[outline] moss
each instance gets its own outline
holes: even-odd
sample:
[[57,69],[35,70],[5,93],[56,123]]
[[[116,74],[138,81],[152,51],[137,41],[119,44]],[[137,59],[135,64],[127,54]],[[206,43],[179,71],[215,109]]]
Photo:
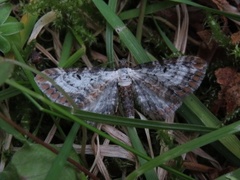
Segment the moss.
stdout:
[[218,43],[219,43],[219,45],[224,47],[228,47],[228,46],[230,43],[230,38],[224,34],[224,33],[221,28],[220,24],[214,16],[210,14],[209,13],[206,17],[207,23],[209,27],[211,30],[212,34],[212,38]]
[[[92,32],[91,31],[91,27],[98,27],[100,23],[102,20],[95,7],[90,0],[50,0],[52,1],[44,0],[40,0],[38,1],[33,1],[25,6],[25,11],[26,11],[33,14],[43,14],[50,11],[55,11],[57,14],[57,18],[55,22],[54,21],[54,26],[58,29],[62,29],[70,27],[76,32],[77,32],[84,41],[85,42],[87,42],[91,44],[95,39]],[[94,31],[96,30],[95,28]]]

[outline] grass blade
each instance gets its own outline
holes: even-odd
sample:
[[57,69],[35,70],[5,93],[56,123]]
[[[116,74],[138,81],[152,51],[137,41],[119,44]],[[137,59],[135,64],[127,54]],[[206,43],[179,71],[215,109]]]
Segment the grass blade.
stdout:
[[[203,105],[196,96],[192,95],[189,96],[184,99],[184,104],[180,107],[178,111],[189,123],[196,124],[202,124],[206,126],[207,127],[213,127],[217,128],[221,127],[221,122]],[[240,163],[240,150],[239,152],[240,147],[240,143],[237,137],[233,135],[230,135],[230,136],[223,137],[225,138],[219,140],[226,150],[224,152],[222,146],[218,145],[215,144],[214,148],[218,151],[223,151],[222,153],[225,157],[239,165]]]
[[94,3],[99,10],[107,21],[114,29],[118,34],[121,40],[129,50],[131,53],[135,58],[138,63],[145,63],[150,61],[150,59],[149,58],[140,44],[136,39],[129,29],[126,26],[120,19],[113,11],[104,1],[100,0],[93,0]]
[[183,154],[213,142],[232,134],[237,133],[240,131],[240,121],[239,121],[224,127],[202,136],[184,144],[170,150],[157,157],[143,165],[139,168],[131,173],[126,179],[128,180],[137,178],[139,176],[147,171],[164,163]]

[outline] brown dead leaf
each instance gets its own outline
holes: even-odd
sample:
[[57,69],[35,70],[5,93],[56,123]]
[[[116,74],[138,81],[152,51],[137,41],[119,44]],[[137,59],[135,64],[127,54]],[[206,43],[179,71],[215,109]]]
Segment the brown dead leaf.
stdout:
[[211,167],[201,164],[194,162],[184,161],[183,163],[183,167],[186,169],[197,172],[207,173],[208,174],[208,178],[210,179],[214,179],[218,177],[219,176],[218,172],[219,170],[215,168]]
[[213,49],[215,45],[215,43],[212,38],[212,34],[210,30],[201,30],[203,31],[198,31],[197,33],[207,47],[209,49]]
[[234,44],[235,45],[240,43],[240,31],[237,32],[232,34],[231,36],[231,40],[232,44]]
[[223,10],[231,5],[225,0],[212,0],[212,2],[214,2],[217,6],[219,10]]
[[240,73],[238,73],[235,69],[228,67],[224,68],[220,68],[214,72],[217,79],[217,81],[220,85],[221,86],[221,90],[218,95],[218,102],[222,102],[224,103],[219,106],[226,106],[226,113],[228,114],[233,112],[236,108],[240,106]]

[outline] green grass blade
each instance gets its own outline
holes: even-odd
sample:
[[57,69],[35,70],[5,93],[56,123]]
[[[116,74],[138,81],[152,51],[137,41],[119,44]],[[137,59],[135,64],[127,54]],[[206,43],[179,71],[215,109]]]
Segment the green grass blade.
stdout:
[[[192,95],[189,96],[184,99],[184,104],[180,107],[178,111],[189,123],[205,125],[207,127],[213,127],[217,128],[221,127],[221,122],[203,105],[196,96]],[[239,152],[240,146],[240,142],[236,136],[232,135],[224,137],[224,138],[219,140],[226,150],[224,152],[222,146],[216,146],[215,144],[214,149],[215,147],[217,151],[222,151],[225,153],[222,153],[225,157],[235,163],[240,164],[240,150]],[[228,152],[228,153],[225,152],[229,151]]]
[[65,68],[66,68],[65,64],[67,63],[67,59],[69,58],[71,51],[73,40],[73,34],[72,36],[71,32],[68,31],[66,35],[64,40],[62,49],[61,54],[59,61],[58,67]]
[[144,21],[146,8],[147,2],[147,0],[142,0],[140,4],[140,12],[138,20],[137,29],[136,36],[137,40],[141,43],[142,33],[143,29],[143,25]]
[[85,46],[83,46],[83,47],[79,49],[66,60],[65,63],[62,64],[63,69],[64,68],[68,68],[74,65],[75,62],[79,61],[79,60],[86,52]]
[[1,129],[6,132],[10,134],[14,135],[14,137],[22,142],[28,143],[27,142],[27,141],[25,137],[13,127],[3,119],[5,118],[1,116],[3,115],[0,114],[0,129]]
[[18,22],[9,22],[7,23],[6,23],[0,26],[0,29],[1,35],[6,36],[12,35],[17,33],[23,29],[23,24]]
[[1,4],[0,7],[0,25],[1,25],[6,21],[10,14],[12,9],[12,5],[9,3],[3,3],[5,4]]
[[107,21],[114,29],[118,34],[121,40],[129,50],[131,53],[135,58],[138,63],[145,63],[150,61],[150,59],[149,58],[140,44],[136,39],[129,29],[126,26],[114,12],[104,1],[100,0],[93,0],[94,3],[104,17]]
[[0,57],[0,85],[2,85],[5,81],[5,80],[9,78],[13,70],[13,64],[5,61],[4,62],[2,57]]
[[[109,67],[113,68],[114,70],[115,64],[114,60],[114,56],[113,39],[113,30],[112,26],[108,23],[107,22],[106,29],[106,48],[107,58],[108,56]],[[117,5],[117,0],[110,0],[109,2],[109,6],[115,13]]]
[[45,179],[47,180],[58,179],[61,174],[58,172],[62,172],[62,171],[65,166],[67,162],[68,161],[66,161],[72,149],[72,146],[75,139],[77,133],[79,129],[80,125],[76,123],[74,123],[61,149],[59,153],[55,159]]
[[217,128],[211,128],[205,127],[198,125],[185,124],[181,123],[176,123],[172,124],[159,121],[152,121],[154,120],[148,121],[144,121],[137,119],[131,119],[123,117],[113,116],[109,115],[105,115],[93,113],[78,110],[74,112],[74,114],[83,119],[89,120],[95,122],[110,124],[116,125],[120,125],[125,126],[142,128],[157,129],[177,130],[178,130],[203,133],[210,132],[216,129]]
[[[172,2],[167,0],[168,1],[164,1],[156,3],[150,4],[152,5],[148,5],[147,4],[145,13],[146,15],[148,14],[152,14],[165,9],[175,6],[177,3]],[[119,17],[123,20],[130,19],[138,17],[140,13],[140,9],[131,9],[133,10],[128,10],[123,12],[119,14]]]
[[[72,66],[77,61],[86,53],[86,48],[79,36],[74,31],[70,29],[72,32],[73,33],[69,32],[67,33],[63,44],[62,50],[61,57],[59,61],[58,67],[64,68],[68,68]],[[71,55],[71,50],[73,41],[73,37],[75,37],[76,38],[78,42],[81,47],[80,49],[79,49]]]
[[238,180],[240,176],[240,169],[239,168],[236,170],[232,171],[229,173],[223,175],[215,179],[216,180]]
[[240,121],[239,121],[227,126],[226,126],[207,134],[195,139],[188,142],[184,144],[172,149],[153,159],[146,163],[136,170],[131,173],[126,179],[128,180],[135,179],[147,171],[156,167],[166,162],[183,154],[213,142],[223,138],[229,135],[240,132]]
[[[135,149],[137,149],[141,152],[147,156],[147,154],[143,146],[141,141],[135,128],[131,127],[127,127],[128,133],[128,135],[131,141],[132,145]],[[152,169],[144,173],[146,179],[149,180],[157,180],[158,178],[156,172],[155,173],[154,169]],[[145,164],[147,161],[147,160],[140,157],[138,157],[138,160],[140,164],[141,165]]]
[[[34,76],[32,72],[25,68],[23,68],[23,70],[28,80],[28,83],[29,81],[32,87],[33,87],[36,92],[41,93],[41,92],[37,86],[34,80]],[[20,52],[17,47],[13,44],[12,47],[14,54],[17,60],[23,64],[25,64],[25,61],[22,56]]]
[[240,21],[240,16],[236,14],[226,12],[218,10],[204,6],[194,2],[190,0],[170,0],[171,2],[182,3],[192,6],[197,7],[197,8],[205,10],[209,12],[217,14],[226,16],[227,17],[235,20]]
[[[188,5],[196,7],[207,11],[213,13],[226,16],[226,17],[234,19],[239,21],[240,17],[239,15],[235,14],[229,13],[215,9],[204,6],[189,0],[166,0],[168,1],[164,1],[152,4],[147,6],[146,9],[145,14],[151,14],[165,9],[170,8],[177,5],[177,4],[184,3]],[[119,14],[119,17],[123,20],[135,18],[139,16],[140,10],[138,9],[131,9],[133,10],[128,10],[123,12]]]
[[157,29],[165,42],[169,49],[174,53],[179,53],[178,49],[177,49],[166,35],[162,30],[155,19],[154,18],[154,22],[157,28]]
[[31,13],[27,13],[23,15],[21,21],[24,25],[24,29],[20,32],[21,40],[21,47],[23,47],[27,41],[34,27],[36,21],[38,17],[37,15],[29,14]]
[[20,94],[22,93],[18,90],[12,87],[9,87],[9,88],[1,90],[0,93],[0,101],[2,101],[10,98],[15,96],[19,94]]
[[11,50],[11,46],[7,38],[6,38],[0,34],[0,50],[2,53],[6,53],[10,51]]

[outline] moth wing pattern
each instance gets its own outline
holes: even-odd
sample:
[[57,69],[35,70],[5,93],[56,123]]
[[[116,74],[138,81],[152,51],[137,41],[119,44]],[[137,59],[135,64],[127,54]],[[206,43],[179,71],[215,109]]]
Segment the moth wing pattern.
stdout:
[[141,111],[152,119],[167,119],[171,117],[174,113],[181,105],[183,100],[186,96],[190,94],[198,88],[204,77],[206,70],[207,66],[207,62],[198,57],[192,56],[184,56],[174,59],[170,59],[164,60],[162,64],[157,61],[152,62],[139,65],[134,68],[135,72],[131,74],[132,82],[132,86],[136,104],[140,107]]
[[[155,120],[162,119],[169,119],[180,106],[184,98],[198,88],[204,77],[207,66],[207,62],[198,57],[192,56],[183,56],[178,58],[163,60],[163,62],[156,61],[139,65],[133,68],[123,68],[116,70],[109,70],[102,68],[82,69],[78,68],[65,70],[58,68],[47,69],[42,72],[53,79],[73,100],[77,104],[78,108],[87,111],[104,114],[114,114],[120,96],[122,97],[118,90],[119,86],[130,86],[133,92],[134,100],[144,114]],[[35,78],[35,80],[42,91],[54,102],[67,106],[71,106],[65,96],[51,83],[38,74]]]
[[[118,99],[117,79],[118,77],[115,71],[108,71],[102,68],[94,68],[90,69],[86,68],[82,69],[74,68],[76,69],[69,69],[53,68],[44,70],[43,73],[54,80],[56,84],[60,86],[72,99],[80,109],[97,113],[108,114],[114,114],[117,105]],[[40,88],[52,101],[65,106],[71,106],[65,96],[51,83],[38,74],[35,78],[36,83]]]

